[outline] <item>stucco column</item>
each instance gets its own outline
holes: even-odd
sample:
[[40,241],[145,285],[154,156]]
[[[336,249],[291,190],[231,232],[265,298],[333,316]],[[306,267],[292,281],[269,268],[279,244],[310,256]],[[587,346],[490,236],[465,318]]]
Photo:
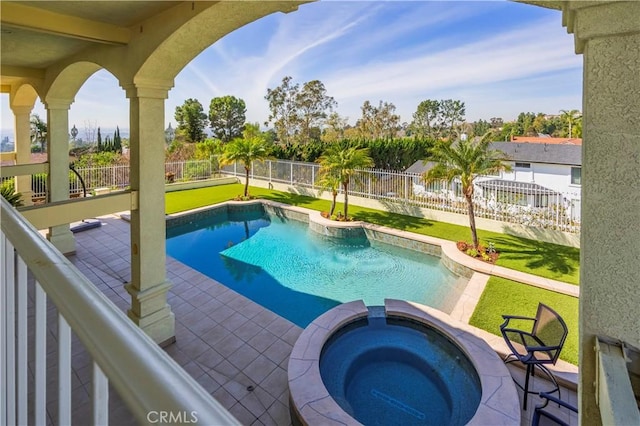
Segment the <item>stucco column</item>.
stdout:
[[599,336],[626,342],[640,348],[640,261],[640,192],[637,187],[640,177],[640,30],[640,3],[631,2],[611,3],[585,2],[570,2],[564,9],[564,23],[575,36],[577,53],[583,53],[584,64],[583,91],[583,132],[582,191],[580,325],[580,368],[579,399],[581,424],[599,424],[601,419],[595,396],[596,369],[595,338]]
[[[46,103],[47,113],[47,143],[49,170],[47,182],[48,198],[49,202],[69,200],[69,169],[68,112],[72,100],[60,99],[48,99]],[[48,228],[47,239],[64,254],[71,254],[76,252],[75,241],[68,224]]]
[[127,96],[130,100],[130,190],[137,193],[137,208],[131,209],[131,282],[125,286],[131,297],[131,306],[127,315],[155,341],[161,345],[175,342],[175,321],[174,316],[167,302],[167,293],[172,284],[166,279],[165,228],[165,183],[164,102],[172,84],[140,84],[126,88]]
[[[33,106],[11,106],[15,120],[14,132],[15,136],[16,164],[27,164],[31,162],[30,155],[30,117]],[[33,205],[32,198],[31,176],[18,176],[16,179],[16,191],[22,194],[23,206]]]

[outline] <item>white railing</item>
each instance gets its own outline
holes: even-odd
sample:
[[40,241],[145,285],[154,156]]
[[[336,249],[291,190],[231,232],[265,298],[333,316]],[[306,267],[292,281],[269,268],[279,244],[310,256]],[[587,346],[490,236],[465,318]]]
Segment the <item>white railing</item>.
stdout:
[[[88,195],[98,188],[108,188],[112,190],[124,190],[130,185],[130,169],[128,165],[76,168],[84,183]],[[211,178],[212,174],[211,160],[191,160],[190,161],[174,162],[165,163],[165,175],[167,183],[185,181],[203,180]],[[44,172],[31,177],[33,197],[36,201],[46,199],[47,193],[47,176]],[[69,174],[69,190],[71,196],[83,196],[83,187],[80,179],[70,169]]]
[[[92,424],[108,424],[109,410],[109,383],[113,386],[140,424],[149,423],[148,414],[154,412],[166,412],[174,420],[180,416],[188,422],[196,417],[199,424],[239,424],[236,420],[192,378],[135,325],[57,250],[47,241],[19,214],[5,200],[1,198],[0,276],[0,425],[28,424],[28,401],[33,400],[33,425],[47,425],[47,401],[57,400],[58,425],[71,424],[72,384],[71,330],[75,334],[93,359],[92,409]],[[47,346],[47,303],[55,305],[58,319],[57,344],[57,368],[45,358],[53,353]],[[58,391],[55,397],[47,397],[48,364],[57,372]],[[29,318],[32,318],[35,338],[34,348],[28,347],[30,338]],[[30,277],[34,279],[34,295],[30,295],[27,284]],[[32,378],[27,363],[32,359],[35,367]],[[29,303],[30,296],[35,299],[34,303]]]
[[[477,217],[547,229],[552,229],[575,233],[580,231],[580,190],[570,193],[559,193],[534,184],[501,180],[496,177],[487,176],[478,179],[475,184],[474,211]],[[349,193],[360,197],[412,205],[443,211],[466,214],[468,208],[459,183],[434,182],[426,184],[420,174],[374,169],[360,170],[350,184]],[[294,185],[318,190],[317,180],[319,168],[319,164],[278,160],[274,161],[269,160],[262,162],[254,162],[251,172],[251,178]],[[245,175],[244,168],[236,163],[221,168],[220,173],[241,177]]]

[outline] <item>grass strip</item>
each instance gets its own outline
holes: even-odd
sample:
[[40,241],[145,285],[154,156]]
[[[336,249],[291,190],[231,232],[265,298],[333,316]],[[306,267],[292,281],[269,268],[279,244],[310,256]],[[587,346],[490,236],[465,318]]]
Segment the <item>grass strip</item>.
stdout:
[[502,314],[535,317],[537,307],[539,302],[546,304],[557,312],[566,323],[569,331],[565,344],[561,353],[560,358],[574,365],[578,365],[578,341],[579,337],[578,328],[578,298],[535,287],[510,280],[497,277],[491,277],[470,320],[470,324],[496,335],[501,336],[499,327],[503,322]]

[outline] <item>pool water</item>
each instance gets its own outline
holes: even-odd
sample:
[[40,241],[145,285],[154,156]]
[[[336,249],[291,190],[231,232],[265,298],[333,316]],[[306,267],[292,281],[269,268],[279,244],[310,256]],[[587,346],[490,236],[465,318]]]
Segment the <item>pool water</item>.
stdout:
[[479,405],[482,391],[479,378],[471,363],[458,347],[435,330],[408,320],[379,317],[370,317],[355,321],[337,332],[325,344],[320,357],[320,374],[329,393],[342,409],[361,423],[367,425],[464,425],[473,417]]
[[169,255],[304,328],[318,316],[340,303],[361,299],[368,305],[383,305],[385,297],[419,302],[447,312],[452,309],[466,283],[441,265],[437,257],[362,238],[330,238],[309,230],[307,223],[270,216],[262,211],[216,215],[187,224],[167,228],[167,251]]

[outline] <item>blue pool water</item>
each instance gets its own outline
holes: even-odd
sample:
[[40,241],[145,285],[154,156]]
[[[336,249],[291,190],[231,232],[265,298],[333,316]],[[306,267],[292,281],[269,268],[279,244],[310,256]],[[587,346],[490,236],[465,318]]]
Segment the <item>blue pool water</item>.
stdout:
[[386,297],[419,302],[447,312],[453,307],[465,282],[440,265],[436,257],[361,238],[338,239],[325,237],[308,229],[308,224],[278,217],[270,217],[261,211],[218,215],[167,229],[167,254],[260,304],[304,328],[318,316],[340,303],[361,299],[368,305],[382,305]]
[[323,382],[329,393],[342,409],[364,425],[464,425],[473,417],[479,405],[482,392],[479,378],[469,359],[444,336],[434,330],[407,320],[369,317],[357,321],[340,330],[326,342],[320,358],[320,371]]

